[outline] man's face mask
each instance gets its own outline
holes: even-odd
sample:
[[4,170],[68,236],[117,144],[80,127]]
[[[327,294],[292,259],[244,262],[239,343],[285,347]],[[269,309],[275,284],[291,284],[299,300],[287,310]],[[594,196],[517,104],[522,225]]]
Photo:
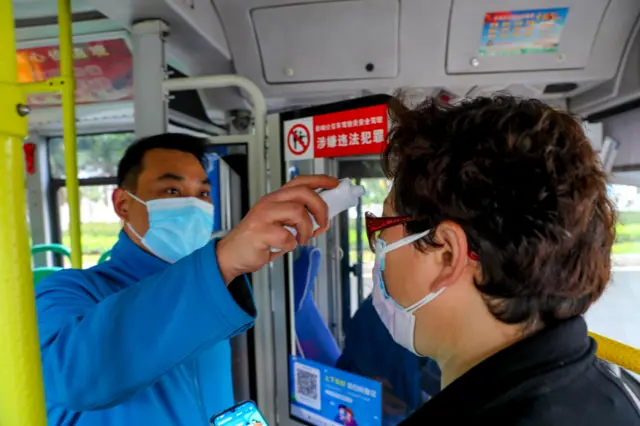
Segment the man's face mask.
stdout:
[[140,239],[142,244],[152,253],[159,258],[169,263],[174,263],[204,246],[210,241],[213,228],[213,215],[214,209],[213,205],[194,197],[156,199],[145,202],[129,192],[127,192],[133,199],[146,206],[149,218],[149,229],[142,238],[128,222],[127,225],[133,234]]

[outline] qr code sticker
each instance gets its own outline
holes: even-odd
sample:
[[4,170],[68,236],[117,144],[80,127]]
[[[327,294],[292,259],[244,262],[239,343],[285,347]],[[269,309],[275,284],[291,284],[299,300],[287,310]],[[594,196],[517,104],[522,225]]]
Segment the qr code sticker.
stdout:
[[317,410],[321,410],[321,398],[320,379],[321,375],[320,370],[300,363],[294,363],[294,375],[295,397],[298,402]]

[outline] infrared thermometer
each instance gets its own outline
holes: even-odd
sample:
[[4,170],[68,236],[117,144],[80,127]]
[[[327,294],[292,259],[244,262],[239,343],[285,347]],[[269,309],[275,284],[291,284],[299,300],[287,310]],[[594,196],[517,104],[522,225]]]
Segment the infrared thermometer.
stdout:
[[[328,218],[330,220],[337,215],[357,205],[360,198],[365,194],[365,190],[363,186],[353,184],[350,178],[346,178],[341,180],[339,184],[336,188],[319,192],[319,196],[328,204]],[[313,232],[320,227],[311,213],[309,215],[313,224]],[[296,229],[289,226],[284,227],[295,236],[297,235]],[[276,248],[271,248],[271,252],[279,252],[280,250]]]

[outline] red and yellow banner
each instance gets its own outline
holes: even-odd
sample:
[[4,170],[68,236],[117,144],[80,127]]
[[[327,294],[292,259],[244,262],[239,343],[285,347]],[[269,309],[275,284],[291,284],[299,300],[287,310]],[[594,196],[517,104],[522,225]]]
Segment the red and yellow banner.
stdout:
[[[131,52],[124,39],[106,40],[74,44],[74,69],[76,81],[76,104],[88,104],[115,101],[131,100],[133,96],[133,64]],[[42,81],[60,76],[60,51],[57,45],[22,49],[17,50],[17,58],[19,81],[25,83]],[[57,93],[29,94],[28,102],[32,107],[45,106],[61,106],[61,96]]]

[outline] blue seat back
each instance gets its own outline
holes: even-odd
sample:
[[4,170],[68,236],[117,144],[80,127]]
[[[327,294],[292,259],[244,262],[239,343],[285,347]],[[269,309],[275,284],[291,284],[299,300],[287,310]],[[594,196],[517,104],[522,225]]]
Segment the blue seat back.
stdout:
[[332,366],[335,364],[340,355],[338,345],[321,316],[313,299],[314,284],[319,270],[321,259],[320,249],[310,246],[304,246],[297,249],[293,267],[294,277],[294,298],[295,326],[299,350],[303,353],[299,354],[307,359]]

